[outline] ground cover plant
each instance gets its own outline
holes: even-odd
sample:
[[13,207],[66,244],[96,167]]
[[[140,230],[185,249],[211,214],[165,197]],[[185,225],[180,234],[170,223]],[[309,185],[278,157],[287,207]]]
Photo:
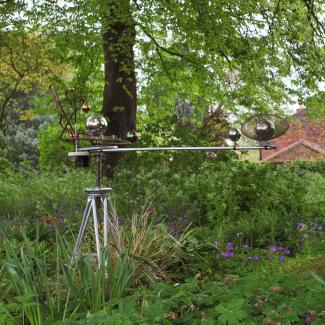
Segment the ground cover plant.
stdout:
[[[109,183],[119,195],[112,195],[118,212],[114,211],[114,227],[111,232],[109,249],[104,251],[101,268],[96,268],[96,258],[90,252],[94,251],[94,240],[91,233],[87,234],[83,257],[71,265],[71,255],[84,199],[72,179],[80,179],[79,187],[91,185],[93,173],[66,170],[51,178],[48,173],[26,170],[19,173],[7,169],[2,179],[2,206],[6,208],[2,218],[0,253],[1,258],[0,279],[1,292],[0,323],[10,324],[145,324],[321,324],[325,322],[324,289],[324,266],[325,226],[322,203],[324,182],[323,164],[299,162],[285,166],[259,165],[238,161],[192,161],[199,166],[194,174],[190,168],[160,156],[161,167],[149,172],[150,165],[143,156],[134,167],[137,171],[120,166],[115,179]],[[5,195],[5,189],[11,188],[22,196],[27,195],[22,182],[30,183],[29,204],[25,206]],[[121,177],[133,171],[138,176],[128,179]],[[160,195],[160,203],[153,195],[148,196],[151,190]],[[214,201],[222,203],[221,195],[225,200],[219,211]],[[167,193],[176,193],[181,190],[181,194],[172,196]],[[201,191],[193,185],[196,180]],[[272,205],[277,205],[279,209],[272,209]]]

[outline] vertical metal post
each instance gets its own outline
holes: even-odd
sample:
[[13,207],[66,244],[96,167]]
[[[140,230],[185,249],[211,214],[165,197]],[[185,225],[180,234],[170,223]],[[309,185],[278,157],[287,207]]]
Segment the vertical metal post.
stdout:
[[108,219],[107,202],[107,198],[105,194],[103,202],[104,222],[104,236],[103,234],[104,240],[104,248],[108,247],[107,246],[108,238]]
[[100,181],[101,174],[101,170],[100,166],[101,162],[101,154],[100,152],[96,154],[96,186],[98,189],[101,185],[101,179]]
[[98,223],[96,207],[95,197],[93,195],[92,197],[92,202],[93,218],[94,228],[96,244],[96,248],[97,254],[98,263],[100,266],[101,262],[101,258],[100,245],[99,232],[98,227]]

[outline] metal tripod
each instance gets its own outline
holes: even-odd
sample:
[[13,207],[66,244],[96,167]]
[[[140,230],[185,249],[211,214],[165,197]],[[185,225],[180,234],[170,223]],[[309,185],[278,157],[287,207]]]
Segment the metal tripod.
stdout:
[[96,152],[96,188],[88,188],[84,190],[88,193],[87,203],[84,212],[81,224],[76,243],[73,254],[72,260],[74,260],[80,251],[82,243],[90,216],[92,213],[94,231],[95,235],[97,259],[99,266],[101,262],[101,250],[98,221],[97,209],[96,202],[99,199],[103,207],[103,219],[104,223],[103,236],[104,247],[107,247],[108,239],[108,231],[109,219],[108,210],[110,206],[109,193],[111,190],[111,188],[105,187],[101,187],[100,180],[100,168],[101,152]]

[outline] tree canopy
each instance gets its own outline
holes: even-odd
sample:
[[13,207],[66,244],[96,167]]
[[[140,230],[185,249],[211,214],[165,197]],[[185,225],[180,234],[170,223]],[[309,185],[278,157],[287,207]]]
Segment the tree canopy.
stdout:
[[[7,30],[23,29],[34,33],[40,33],[55,45],[53,54],[57,60],[72,65],[74,73],[72,77],[64,81],[78,86],[83,91],[95,97],[98,105],[103,92],[104,104],[108,88],[120,83],[119,94],[110,93],[109,102],[114,101],[116,97],[132,97],[131,101],[126,101],[125,105],[135,105],[138,96],[138,107],[154,116],[163,116],[172,112],[178,99],[187,98],[200,112],[217,103],[221,103],[234,112],[276,110],[287,105],[293,100],[303,103],[311,97],[309,105],[319,105],[322,94],[319,84],[324,80],[325,49],[324,44],[324,7],[321,0],[264,0],[260,1],[248,0],[202,0],[198,1],[172,0],[123,1],[113,0],[69,0],[56,2],[44,0],[31,2],[25,1],[5,1],[1,8],[2,28],[7,20]],[[118,108],[118,101],[109,110],[119,113],[127,108]],[[112,67],[117,62],[117,77],[109,79],[113,74]],[[132,88],[132,78],[136,76],[137,95]],[[102,37],[110,31],[111,35],[106,39]]]

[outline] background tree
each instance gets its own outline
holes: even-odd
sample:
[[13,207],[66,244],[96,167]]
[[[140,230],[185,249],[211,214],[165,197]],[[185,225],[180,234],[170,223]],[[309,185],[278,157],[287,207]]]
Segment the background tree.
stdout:
[[42,1],[27,5],[27,1],[16,2],[22,7],[20,17],[25,17],[29,24],[23,24],[24,18],[17,21],[8,4],[3,12],[11,22],[7,28],[39,32],[55,45],[52,54],[57,61],[73,66],[73,72],[63,81],[74,85],[82,92],[94,98],[94,106],[110,118],[109,132],[124,136],[129,129],[134,129],[136,125],[136,107],[140,108],[139,121],[151,122],[174,114],[178,99],[187,99],[195,108],[195,117],[202,123],[202,115],[209,107],[222,102],[227,109],[237,114],[270,110],[279,110],[293,101],[306,102],[310,97],[309,105],[317,105],[320,101],[319,83],[324,79],[324,15],[321,1],[298,0],[294,2],[287,0],[270,1],[204,0],[200,1],[158,0],[136,1],[96,0],[68,0],[59,3]]
[[[99,77],[101,68],[100,62],[105,62],[105,85],[100,87],[103,94],[103,111],[111,120],[111,132],[124,136],[126,129],[135,127],[136,94],[134,81],[137,70],[138,103],[148,111],[163,114],[171,107],[156,106],[164,102],[173,107],[179,95],[186,93],[193,103],[202,109],[217,102],[236,112],[242,112],[244,108],[256,111],[273,110],[286,105],[293,99],[303,101],[318,94],[319,82],[323,80],[324,62],[324,16],[321,1],[298,0],[293,2],[286,0],[270,1],[266,0],[260,1],[207,1],[149,0],[144,2],[136,1],[101,0],[97,1],[66,1],[64,6],[47,9],[48,17],[63,15],[56,33],[57,38],[64,36],[65,44],[77,54],[76,66],[79,72],[84,68],[87,72],[84,76],[83,83]],[[102,47],[105,53],[99,53]],[[136,55],[134,62],[134,50]]]

